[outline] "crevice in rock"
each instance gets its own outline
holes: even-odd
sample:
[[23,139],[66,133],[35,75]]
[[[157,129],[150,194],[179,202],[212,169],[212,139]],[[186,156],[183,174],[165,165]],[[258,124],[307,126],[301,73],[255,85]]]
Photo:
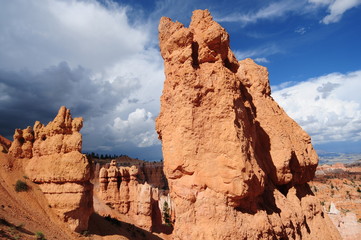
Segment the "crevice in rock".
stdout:
[[223,62],[224,66],[234,73],[237,73],[237,71],[239,67],[238,65],[230,62],[228,58],[225,58]]
[[199,67],[198,54],[199,48],[199,44],[196,42],[192,42],[192,64],[193,68],[198,69]]
[[277,188],[284,196],[287,196],[290,186],[289,188],[289,184],[285,184],[283,185],[278,185]]

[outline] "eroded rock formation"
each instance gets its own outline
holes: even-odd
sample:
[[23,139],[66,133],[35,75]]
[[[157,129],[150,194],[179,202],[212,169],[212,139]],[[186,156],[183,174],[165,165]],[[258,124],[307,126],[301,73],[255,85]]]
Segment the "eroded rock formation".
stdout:
[[142,182],[146,182],[152,186],[153,187],[160,189],[168,189],[168,187],[167,180],[164,174],[163,167],[163,162],[144,162],[138,166],[140,173],[141,176],[139,177]]
[[208,11],[197,10],[193,14],[190,25],[187,29],[180,23],[164,17],[160,20],[159,31],[160,50],[164,61],[166,79],[161,100],[161,111],[155,125],[162,143],[164,162],[164,170],[168,180],[173,206],[175,212],[174,239],[324,239],[336,239],[340,236],[324,215],[318,200],[314,197],[307,184],[313,177],[318,161],[317,155],[312,147],[310,138],[278,105],[271,96],[267,69],[248,59],[238,62],[229,47],[229,35],[212,17]]
[[85,155],[81,154],[82,138],[80,131],[83,122],[82,118],[72,118],[69,110],[62,106],[54,120],[45,126],[37,121],[33,128],[29,127],[23,130],[15,129],[14,140],[9,150],[9,154],[17,158],[28,158],[30,159],[25,169],[26,174],[33,182],[38,183],[40,188],[43,192],[48,200],[50,206],[69,226],[72,229],[79,232],[87,229],[89,217],[93,212],[93,186],[90,182],[92,167]]
[[12,142],[6,138],[0,135],[0,152],[2,152],[7,153],[10,147]]
[[120,213],[128,218],[130,222],[146,230],[152,230],[153,222],[152,223],[153,207],[154,203],[158,201],[158,189],[153,187],[147,183],[141,183],[138,178],[139,170],[137,166],[125,167],[117,167],[115,159],[114,161],[113,159],[108,169],[104,167],[101,168],[99,174],[99,181],[100,185],[99,187],[101,199]]

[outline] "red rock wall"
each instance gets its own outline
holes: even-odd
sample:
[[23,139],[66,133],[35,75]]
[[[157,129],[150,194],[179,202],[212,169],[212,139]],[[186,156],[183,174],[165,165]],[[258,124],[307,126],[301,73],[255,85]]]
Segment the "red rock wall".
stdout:
[[153,203],[158,201],[158,189],[146,183],[141,183],[138,179],[139,170],[137,166],[125,167],[116,167],[116,160],[112,160],[109,168],[101,167],[99,174],[99,184],[100,196],[103,201],[112,208],[125,217],[126,221],[151,232],[153,225],[152,216],[154,211],[153,207]]
[[173,207],[175,211],[174,239],[271,239],[275,238],[308,239],[339,239],[338,233],[324,216],[318,200],[314,197],[307,184],[313,177],[318,161],[317,156],[311,144],[310,138],[274,101],[270,95],[267,69],[256,64],[251,60],[237,61],[229,47],[229,35],[212,17],[208,11],[197,10],[193,14],[189,29],[180,23],[164,17],[160,20],[159,31],[160,50],[164,61],[166,79],[161,100],[161,111],[156,122],[156,128],[162,143],[164,162],[164,170],[168,180]]

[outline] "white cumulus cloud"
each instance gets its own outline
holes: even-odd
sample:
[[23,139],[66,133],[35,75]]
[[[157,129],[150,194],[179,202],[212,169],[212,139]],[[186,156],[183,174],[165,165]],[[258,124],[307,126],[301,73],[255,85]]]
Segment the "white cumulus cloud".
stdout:
[[118,117],[114,119],[113,127],[118,131],[121,138],[118,139],[121,141],[131,141],[139,147],[146,147],[151,146],[156,144],[160,144],[159,139],[158,141],[158,136],[154,128],[155,122],[152,113],[148,112],[144,109],[137,108],[134,112],[131,112],[126,120],[124,120]]
[[361,96],[359,92],[361,88],[361,70],[346,74],[334,73],[323,76],[282,88],[276,86],[275,90],[272,95],[277,102],[284,108],[288,115],[300,124],[312,137],[313,143],[318,144],[340,141],[357,141],[361,140]]
[[[153,117],[159,113],[159,101],[164,78],[163,62],[158,49],[155,33],[149,28],[150,20],[137,14],[137,9],[111,1],[81,0],[13,0],[9,1],[1,1],[0,18],[0,134],[11,137],[14,128],[23,128],[39,120],[45,123],[52,119],[61,105],[66,105],[72,112],[72,116],[84,116],[83,139],[84,151],[109,151],[120,154],[124,153],[129,155],[151,160],[160,158],[160,147],[156,136]],[[154,152],[143,153],[137,147],[148,148],[154,145],[159,149]],[[128,130],[119,130],[121,126],[128,126]],[[136,15],[136,19],[129,18]]]

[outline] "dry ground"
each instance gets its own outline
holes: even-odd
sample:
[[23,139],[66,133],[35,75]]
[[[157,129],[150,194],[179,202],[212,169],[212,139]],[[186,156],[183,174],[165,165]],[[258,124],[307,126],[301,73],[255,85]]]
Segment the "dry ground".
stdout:
[[331,219],[339,231],[344,240],[361,239],[361,168],[357,166],[353,167],[346,167],[338,166],[334,167],[330,166],[328,167],[321,167],[322,170],[318,170],[315,178],[310,184],[311,188],[315,195],[319,198],[321,203],[324,207],[324,212],[329,212],[331,203],[333,203],[339,212],[338,214],[332,213],[328,213]]
[[[51,240],[91,239],[96,240],[117,240],[130,239],[135,240],[152,239],[156,240],[164,238],[138,228],[133,225],[118,221],[109,217],[104,217],[95,213],[91,216],[89,224],[89,231],[80,234],[71,232],[66,225],[59,217],[54,214],[42,192],[37,185],[31,182],[24,173],[23,168],[27,160],[17,160],[6,154],[0,152],[0,239],[12,239],[33,240],[38,238],[36,234],[42,233],[46,239]],[[18,180],[25,182],[29,186],[29,190],[19,192],[15,191],[15,185]]]

